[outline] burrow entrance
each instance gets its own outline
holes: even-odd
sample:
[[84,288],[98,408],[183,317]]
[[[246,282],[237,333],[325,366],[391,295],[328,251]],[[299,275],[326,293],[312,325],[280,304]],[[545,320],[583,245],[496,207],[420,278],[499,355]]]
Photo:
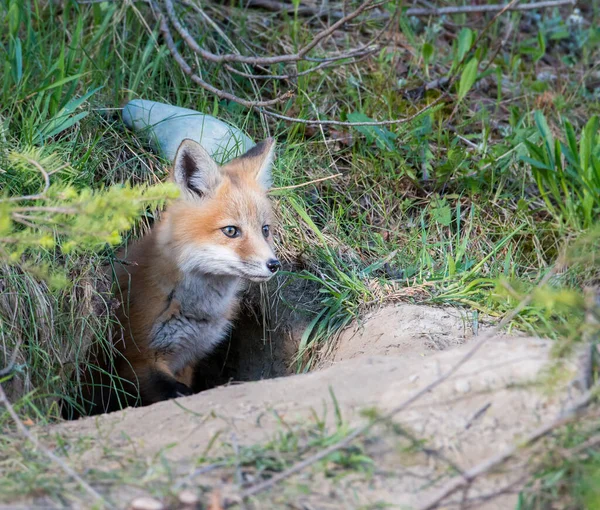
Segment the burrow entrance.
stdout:
[[[299,343],[306,328],[319,309],[319,289],[314,283],[296,278],[275,282],[267,305],[261,302],[261,296],[259,287],[252,287],[244,298],[245,305],[229,337],[198,369],[194,388],[196,392],[229,383],[238,383],[291,375],[296,374]],[[492,326],[489,319],[462,309],[447,307],[436,307],[404,303],[391,303],[366,314],[355,324],[342,332],[334,345],[322,351],[317,368],[326,367],[335,363],[364,356],[399,356],[418,359],[436,352],[460,345]],[[262,317],[261,309],[268,317]]]
[[[243,304],[231,333],[214,352],[195,367],[192,389],[196,394],[219,386],[288,376],[297,373],[298,352],[301,339],[307,327],[321,308],[319,287],[312,282],[298,278],[279,277],[270,283],[268,292],[253,284],[245,293],[242,300]],[[405,358],[419,358],[461,344],[486,327],[481,319],[474,319],[469,312],[453,308],[437,308],[429,306],[405,304],[389,304],[360,318],[359,323],[343,331],[337,340],[334,348],[326,351],[316,368],[363,356],[401,356]]]
[[269,291],[265,292],[258,285],[252,285],[245,293],[242,300],[243,304],[230,334],[210,356],[200,362],[196,368],[193,386],[194,392],[204,391],[217,386],[287,376],[296,373],[296,361],[300,340],[306,328],[314,316],[317,305],[318,291],[314,283],[300,279],[282,277],[274,280],[269,286]]

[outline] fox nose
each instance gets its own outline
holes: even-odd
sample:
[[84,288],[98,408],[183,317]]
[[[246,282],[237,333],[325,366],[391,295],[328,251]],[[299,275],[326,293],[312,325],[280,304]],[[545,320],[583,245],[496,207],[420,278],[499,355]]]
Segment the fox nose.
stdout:
[[271,273],[275,273],[280,269],[281,265],[278,259],[270,259],[266,264],[267,268],[269,269]]

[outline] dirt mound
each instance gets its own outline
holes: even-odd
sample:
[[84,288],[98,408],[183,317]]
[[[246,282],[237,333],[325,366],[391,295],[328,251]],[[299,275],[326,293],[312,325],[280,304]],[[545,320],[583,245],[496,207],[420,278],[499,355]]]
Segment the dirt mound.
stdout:
[[[344,420],[353,425],[365,421],[360,412],[371,407],[383,412],[391,410],[454,366],[471,349],[471,345],[461,345],[479,328],[472,319],[456,310],[406,305],[385,308],[371,315],[355,328],[342,334],[338,347],[322,368],[311,373],[218,387],[193,396],[61,425],[55,430],[63,436],[93,438],[96,445],[80,458],[81,465],[114,466],[105,453],[112,450],[150,458],[159,453],[177,466],[180,474],[189,473],[208,446],[234,437],[239,446],[265,442],[293,424],[309,423],[327,407],[326,422],[335,427],[336,419],[332,395]],[[576,395],[567,384],[551,396],[536,386],[536,380],[548,358],[551,343],[533,338],[501,336],[491,339],[449,378],[393,418],[403,429],[439,452],[435,455],[398,448],[398,435],[383,429],[367,443],[367,450],[378,467],[372,477],[347,477],[334,483],[309,469],[300,473],[290,483],[311,488],[293,499],[301,508],[354,508],[364,504],[388,503],[399,509],[403,504],[414,508],[437,492],[450,476],[500,452],[547,420],[556,416]],[[510,508],[516,500],[513,490],[485,504],[485,494],[507,486],[514,488],[523,480],[523,465],[487,478],[469,492],[466,508]],[[224,494],[236,492],[236,486],[220,479],[217,471],[194,477],[194,484],[220,486]],[[280,508],[282,487],[276,486],[266,497],[263,508]],[[129,491],[121,502],[125,504],[132,496]]]
[[400,306],[389,306],[368,314],[361,322],[343,332],[332,353],[324,359],[324,364],[351,359],[366,355],[370,356],[379,355],[400,355],[405,358],[409,356],[425,356],[438,351],[463,344],[476,334],[489,329],[489,325],[479,323],[477,317],[470,313],[455,308],[437,308],[428,306],[404,304]]

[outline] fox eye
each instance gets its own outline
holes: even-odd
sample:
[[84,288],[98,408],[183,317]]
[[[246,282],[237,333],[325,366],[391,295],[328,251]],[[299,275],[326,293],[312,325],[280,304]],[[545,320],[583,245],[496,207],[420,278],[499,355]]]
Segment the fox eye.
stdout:
[[230,238],[234,238],[239,237],[240,233],[239,229],[237,227],[233,226],[226,226],[221,229],[224,234],[228,237]]
[[262,228],[263,237],[268,238],[270,231],[270,226],[268,225],[264,225]]

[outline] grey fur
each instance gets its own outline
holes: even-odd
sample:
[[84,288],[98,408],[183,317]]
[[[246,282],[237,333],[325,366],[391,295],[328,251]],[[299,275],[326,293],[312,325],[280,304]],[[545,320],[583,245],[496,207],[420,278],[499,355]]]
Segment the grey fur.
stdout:
[[180,303],[180,313],[153,326],[151,333],[150,347],[165,353],[172,371],[176,373],[188,365],[209,355],[213,350],[225,337],[231,325],[228,319],[231,310],[235,307],[239,292],[242,288],[242,280],[235,276],[213,275],[194,272],[185,274],[184,280],[174,289],[172,299]]

